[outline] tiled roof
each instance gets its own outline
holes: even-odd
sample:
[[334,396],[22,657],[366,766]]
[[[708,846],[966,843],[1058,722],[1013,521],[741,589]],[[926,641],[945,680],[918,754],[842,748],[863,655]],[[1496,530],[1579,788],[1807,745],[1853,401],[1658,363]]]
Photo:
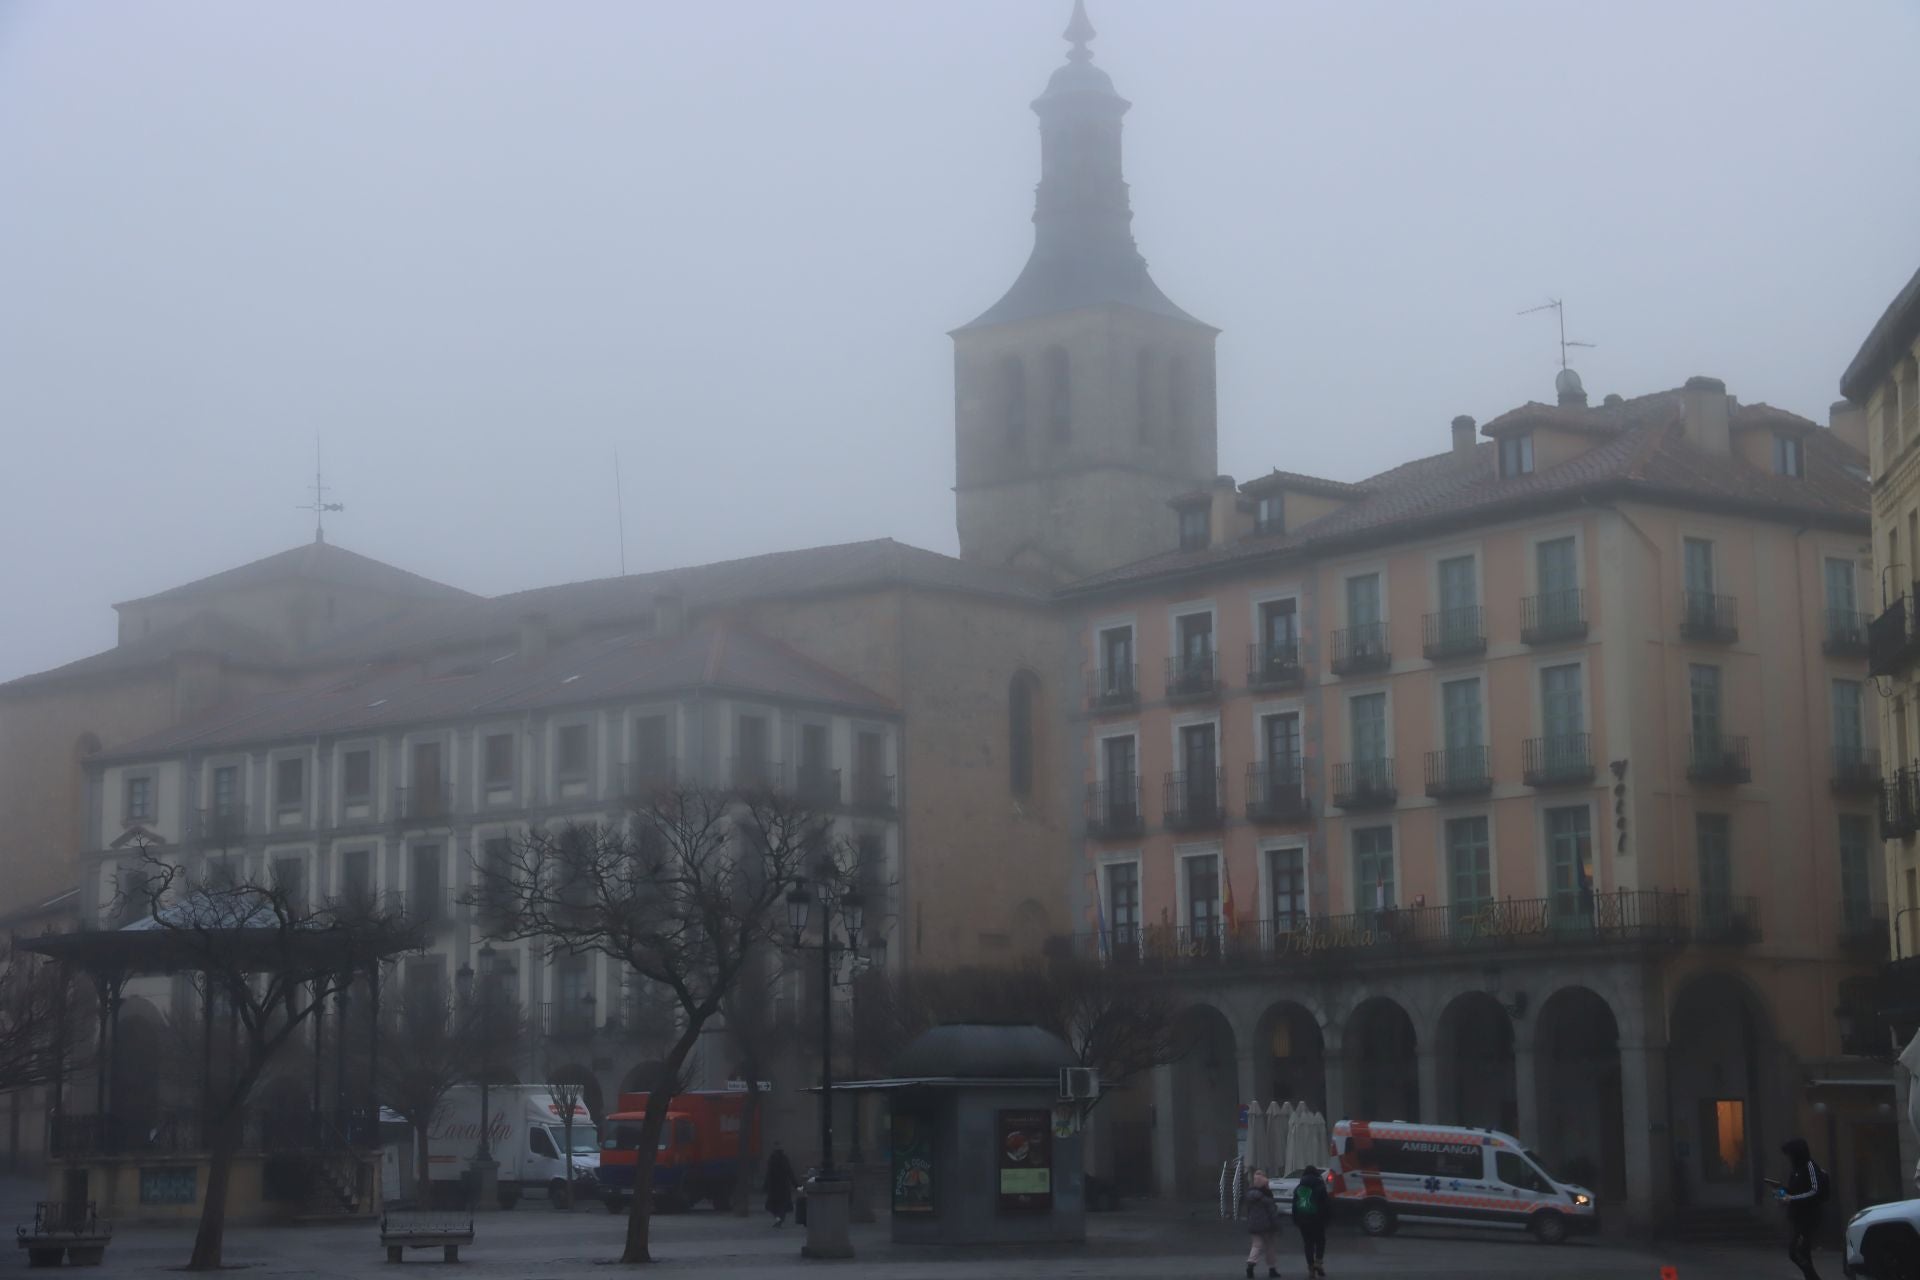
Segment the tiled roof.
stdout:
[[275,667],[287,658],[282,646],[269,636],[223,616],[211,613],[199,613],[180,623],[55,668],[23,676],[0,685],[0,693],[18,691],[69,680],[99,678],[165,664],[180,654],[210,655],[242,666]]
[[1346,499],[1363,497],[1370,491],[1364,485],[1276,469],[1267,474],[1248,481],[1241,487],[1244,492],[1255,495],[1282,489]]
[[144,597],[120,603],[117,607],[161,601],[186,600],[238,589],[296,579],[303,579],[426,599],[475,600],[471,594],[325,542],[315,541]]
[[343,678],[312,679],[295,688],[256,695],[215,709],[194,720],[111,749],[108,759],[150,758],[173,753],[475,719],[591,703],[709,690],[879,715],[894,714],[894,705],[881,695],[746,627],[710,622],[674,636],[631,635],[582,639],[531,657],[510,652],[445,669],[419,662],[371,665]]
[[1887,370],[1906,353],[1920,333],[1920,270],[1916,272],[1896,296],[1874,326],[1842,376],[1840,386],[1842,394],[1850,400],[1863,404]]
[[1679,393],[1668,392],[1590,411],[1531,404],[1514,414],[1542,410],[1557,417],[1583,413],[1582,430],[1605,437],[1575,458],[1522,477],[1496,476],[1491,442],[1411,461],[1360,482],[1367,496],[1278,536],[1251,537],[1202,549],[1167,553],[1073,583],[1062,594],[1077,596],[1264,559],[1330,552],[1528,511],[1558,508],[1573,499],[1623,495],[1701,507],[1728,508],[1831,527],[1868,528],[1868,494],[1864,456],[1818,425],[1770,406],[1735,406],[1729,419],[1734,428],[1784,425],[1786,418],[1805,430],[1803,479],[1779,476],[1732,457],[1707,456],[1685,442]]

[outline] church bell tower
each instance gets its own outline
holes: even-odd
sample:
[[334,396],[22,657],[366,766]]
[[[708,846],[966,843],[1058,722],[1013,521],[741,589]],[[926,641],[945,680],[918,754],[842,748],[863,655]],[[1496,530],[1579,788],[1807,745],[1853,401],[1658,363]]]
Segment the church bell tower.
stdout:
[[963,558],[1036,570],[1065,581],[1125,564],[1174,547],[1177,529],[1167,500],[1210,483],[1216,472],[1215,339],[1218,331],[1177,307],[1155,284],[1133,240],[1128,189],[1122,175],[1122,118],[1130,105],[1091,59],[1092,28],[1081,0],[1077,0],[1065,36],[1072,48],[1032,106],[1040,121],[1041,157],[1032,254],[1011,288],[989,310],[952,333],[955,349],[958,533]]

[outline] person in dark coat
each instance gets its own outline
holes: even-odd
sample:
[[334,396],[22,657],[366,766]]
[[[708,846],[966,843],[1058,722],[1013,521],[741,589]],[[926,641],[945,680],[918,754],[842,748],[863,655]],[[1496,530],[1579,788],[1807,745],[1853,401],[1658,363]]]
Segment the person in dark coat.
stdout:
[[1280,1208],[1275,1199],[1269,1180],[1262,1170],[1254,1170],[1250,1178],[1243,1199],[1251,1241],[1246,1267],[1246,1277],[1254,1277],[1256,1265],[1263,1260],[1266,1264],[1268,1277],[1277,1278],[1280,1274],[1277,1268],[1277,1239],[1281,1224]]
[[1294,1224],[1300,1233],[1309,1277],[1325,1277],[1323,1262],[1329,1206],[1329,1196],[1321,1171],[1316,1167],[1308,1166],[1301,1174],[1293,1195],[1291,1213]]
[[1782,1144],[1781,1151],[1788,1157],[1790,1168],[1786,1182],[1777,1189],[1776,1194],[1787,1213],[1791,1229],[1788,1256],[1800,1270],[1804,1280],[1820,1280],[1811,1260],[1812,1244],[1820,1226],[1821,1208],[1829,1194],[1828,1175],[1812,1160],[1807,1142],[1797,1136]]
[[764,1189],[766,1210],[774,1216],[776,1228],[783,1226],[786,1218],[793,1211],[795,1180],[791,1162],[780,1144],[776,1142],[767,1160]]

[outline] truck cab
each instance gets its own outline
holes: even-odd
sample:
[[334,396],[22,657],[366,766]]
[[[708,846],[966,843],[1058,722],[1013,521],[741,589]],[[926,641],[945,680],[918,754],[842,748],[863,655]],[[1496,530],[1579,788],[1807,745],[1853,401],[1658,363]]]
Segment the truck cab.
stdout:
[[[684,1210],[706,1200],[722,1211],[731,1205],[742,1158],[742,1134],[746,1097],[742,1092],[714,1091],[673,1096],[655,1148],[652,1184],[655,1210],[665,1212]],[[600,1189],[610,1212],[618,1212],[633,1195],[647,1094],[622,1094],[619,1109],[608,1117],[600,1158]],[[745,1144],[749,1154],[758,1146],[756,1141]]]

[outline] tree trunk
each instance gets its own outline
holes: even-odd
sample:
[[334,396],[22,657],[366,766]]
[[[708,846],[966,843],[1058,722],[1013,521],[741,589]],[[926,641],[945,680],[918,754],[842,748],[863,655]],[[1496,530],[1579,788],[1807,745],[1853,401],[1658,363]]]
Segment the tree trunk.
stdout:
[[239,1143],[244,1113],[239,1106],[230,1106],[215,1129],[211,1149],[205,1200],[187,1270],[220,1270],[223,1266],[224,1229],[232,1165]]
[[629,1212],[624,1251],[619,1261],[623,1264],[650,1264],[650,1225],[656,1152],[672,1099],[671,1090],[700,1034],[699,1021],[676,1042],[662,1063],[657,1079],[651,1082],[636,1155],[633,1194]]
[[739,1164],[736,1174],[734,1216],[743,1218],[749,1216],[755,1176],[758,1165],[758,1146],[755,1139],[759,1107],[759,1098],[756,1084],[759,1074],[757,1056],[749,1049],[744,1055],[743,1068],[746,1074],[747,1095],[744,1103],[738,1156]]
[[430,1173],[429,1126],[425,1121],[414,1126],[416,1150],[415,1161],[414,1194],[417,1209],[426,1210],[432,1208],[432,1194]]

